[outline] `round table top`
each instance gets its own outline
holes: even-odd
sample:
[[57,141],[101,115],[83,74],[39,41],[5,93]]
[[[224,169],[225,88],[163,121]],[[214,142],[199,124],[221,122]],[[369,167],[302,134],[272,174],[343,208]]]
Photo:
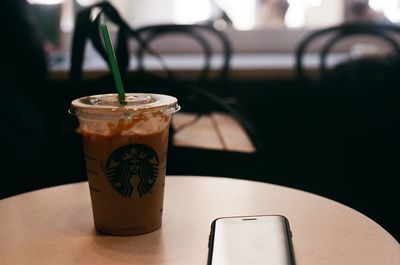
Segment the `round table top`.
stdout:
[[0,200],[0,256],[1,264],[183,264],[207,264],[208,240],[211,221],[218,217],[227,216],[273,214],[283,215],[288,218],[293,235],[293,244],[297,264],[317,265],[332,264],[370,265],[400,264],[400,245],[394,238],[375,222],[353,209],[328,199],[309,193],[285,187],[259,182],[217,177],[183,176],[168,176],[166,182],[163,222],[161,229],[145,235],[124,237],[102,235],[95,232],[93,223],[88,186],[86,182],[59,186],[40,190]]

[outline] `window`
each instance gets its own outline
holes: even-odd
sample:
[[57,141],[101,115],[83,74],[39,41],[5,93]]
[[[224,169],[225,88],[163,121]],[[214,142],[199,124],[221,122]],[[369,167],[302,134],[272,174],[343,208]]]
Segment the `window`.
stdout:
[[[309,30],[330,26],[349,20],[358,21],[382,21],[390,23],[400,23],[400,0],[234,0],[137,0],[109,0],[119,11],[132,27],[139,27],[144,25],[164,23],[199,23],[209,20],[213,20],[216,26],[225,29],[233,44],[235,52],[293,52],[296,45]],[[60,20],[51,25],[58,25],[64,38],[60,45],[62,49],[67,50],[69,37],[73,28],[74,14],[80,8],[100,1],[98,0],[27,0],[33,5],[39,6],[50,5],[57,6],[60,11],[60,16],[54,18]]]

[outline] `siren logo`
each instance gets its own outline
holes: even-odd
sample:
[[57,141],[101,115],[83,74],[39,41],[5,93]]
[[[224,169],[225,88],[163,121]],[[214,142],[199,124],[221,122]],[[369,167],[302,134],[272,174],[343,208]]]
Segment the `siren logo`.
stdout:
[[107,161],[106,170],[106,175],[111,186],[120,194],[125,197],[139,196],[143,196],[151,191],[157,179],[159,167],[159,162],[158,157],[155,151],[147,145],[137,144],[132,144],[123,146],[115,150],[110,156]]

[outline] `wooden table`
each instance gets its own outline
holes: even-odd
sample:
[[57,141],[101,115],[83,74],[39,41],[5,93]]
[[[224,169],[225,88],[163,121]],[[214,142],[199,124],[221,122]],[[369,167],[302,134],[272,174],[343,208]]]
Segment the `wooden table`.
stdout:
[[[255,152],[255,148],[253,144],[245,131],[237,121],[231,116],[227,114],[216,112],[207,115],[203,115],[192,124],[177,132],[174,136],[174,144],[178,146],[200,148],[251,153]],[[196,118],[196,114],[190,113],[179,112],[173,115],[172,124],[176,128],[191,122]]]
[[329,264],[352,265],[387,265],[400,264],[400,245],[396,240],[374,221],[354,210],[343,205],[319,196],[297,190],[264,183],[225,178],[207,177],[167,176],[163,225],[161,229],[145,235],[129,237],[116,237],[97,234],[94,230],[87,182],[82,183],[59,186],[11,197],[0,201],[0,264],[11,264],[182,264],[187,265],[206,264],[208,250],[207,246],[211,220],[221,216],[264,214],[281,214],[286,216],[289,220],[293,236],[294,251],[298,265],[325,265]]

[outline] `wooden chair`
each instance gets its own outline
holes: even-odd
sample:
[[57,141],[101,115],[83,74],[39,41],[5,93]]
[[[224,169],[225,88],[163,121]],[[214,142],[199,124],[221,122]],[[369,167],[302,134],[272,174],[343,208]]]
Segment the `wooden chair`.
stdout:
[[[203,115],[207,115],[215,111],[221,111],[233,116],[249,135],[253,141],[256,129],[236,105],[226,102],[223,93],[230,94],[221,88],[228,77],[231,48],[229,41],[223,32],[216,30],[208,25],[157,25],[136,29],[128,25],[111,5],[107,2],[103,2],[82,10],[78,14],[73,43],[71,77],[74,84],[73,88],[81,95],[110,92],[101,89],[113,87],[113,80],[111,74],[94,80],[82,80],[82,71],[84,47],[85,43],[89,41],[101,57],[108,61],[99,33],[98,27],[100,16],[92,21],[91,14],[94,9],[99,8],[109,21],[117,26],[117,32],[115,49],[126,92],[139,92],[169,94],[177,97],[183,111],[195,113],[197,117],[186,125],[190,126]],[[174,145],[173,138],[177,128],[171,128],[170,137],[169,174],[188,173],[187,169],[193,174],[201,174],[218,175],[221,170],[227,175],[231,174],[236,176],[243,171],[238,163],[228,163],[234,158],[243,156],[247,160],[251,160],[251,155],[238,152],[233,153],[225,150],[216,151],[197,148],[182,148]],[[190,38],[198,43],[203,52],[204,62],[199,75],[194,81],[176,73],[167,65],[160,51],[153,46],[154,42],[167,35],[172,36],[179,35]],[[220,47],[223,59],[220,67],[216,72],[216,79],[212,75],[216,69],[212,69],[213,44],[209,42],[211,38],[220,42]],[[159,61],[166,75],[159,75],[146,68],[146,53]],[[136,42],[136,56],[139,71],[133,72],[128,71],[131,56],[130,41]],[[199,167],[199,161],[208,158],[208,167]],[[233,165],[228,169],[222,170],[224,162]],[[215,86],[215,89],[209,88],[210,84]],[[181,162],[189,158],[189,162]],[[250,174],[249,169],[246,174]]]

